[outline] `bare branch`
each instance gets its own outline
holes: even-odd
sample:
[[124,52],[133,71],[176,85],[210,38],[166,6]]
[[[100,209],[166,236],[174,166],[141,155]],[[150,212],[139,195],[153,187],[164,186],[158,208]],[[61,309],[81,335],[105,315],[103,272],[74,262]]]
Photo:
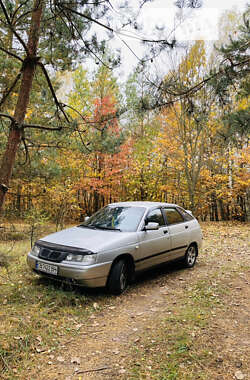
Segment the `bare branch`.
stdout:
[[81,141],[86,150],[90,153],[92,152],[92,150],[88,148],[83,139],[81,133],[78,128],[78,126],[76,126],[76,129],[77,131]]
[[18,24],[22,18],[26,17],[27,15],[32,13],[32,11],[28,11],[22,14],[15,20],[13,20],[13,25],[18,25]]
[[11,116],[7,114],[0,113],[0,117],[8,118],[9,119],[14,123],[16,123],[15,119]]
[[25,0],[27,1],[22,2],[15,10],[12,16],[12,21],[14,21],[16,15],[23,6],[27,4],[29,0]]
[[85,125],[90,125],[94,126],[97,130],[101,131],[104,129],[102,128],[98,128],[95,124],[107,122],[120,117],[125,111],[126,113],[126,109],[122,109],[111,114],[102,116],[98,122],[97,121],[87,120],[78,110],[71,106],[67,104],[63,104],[63,106],[68,108],[72,110],[77,114],[78,114],[83,121]]
[[[45,126],[33,124],[24,124],[21,126],[25,129],[26,128],[30,128],[43,130],[54,131],[59,131],[63,129],[63,126],[56,127],[54,128],[50,128]],[[0,115],[1,117],[1,113]]]
[[58,100],[52,84],[50,80],[49,76],[45,67],[41,62],[38,62],[38,65],[41,67],[46,79],[52,95],[56,104],[56,106],[60,109],[63,114],[65,118],[68,123],[70,122],[67,115],[64,110],[62,105]]
[[5,93],[0,101],[0,108],[3,105],[10,94],[14,89],[17,83],[20,78],[22,73],[20,72],[22,71],[20,71],[13,82],[9,89],[6,91],[5,92]]
[[[96,53],[92,50],[91,50],[89,46],[86,42],[82,37],[81,33],[80,32],[74,23],[73,24],[69,18],[68,19],[67,13],[66,15],[62,9],[60,13],[62,13],[64,13],[63,14],[69,22],[70,23],[72,28],[75,29],[79,37],[82,41],[84,43],[85,47],[99,62],[110,70],[112,70],[112,68],[107,65],[102,59],[98,57]],[[68,29],[69,29],[71,33],[71,31],[69,27],[61,15],[62,14],[59,14],[59,16],[67,28]]]
[[[179,93],[167,90],[164,90],[166,93],[172,96],[176,96],[179,97],[173,101],[175,102],[184,99],[187,95],[191,95],[195,93],[200,90],[203,86],[211,80],[221,75],[226,73],[227,69],[220,69],[219,71],[205,79],[204,79],[200,82],[194,86],[184,91],[180,92]],[[231,66],[233,68],[242,66],[246,65],[250,62],[250,58],[247,59],[238,63],[232,63]],[[160,104],[155,108],[163,106],[164,104],[168,106],[169,102],[161,104]],[[159,88],[164,84],[164,82],[163,81],[161,85]],[[172,100],[170,103],[173,102]]]
[[29,142],[29,145],[26,144],[28,148],[51,148],[64,149],[68,149],[68,147],[60,145],[63,143],[59,142],[54,142],[54,141],[50,143],[46,144],[42,144],[36,143],[30,139],[26,137],[25,138],[26,142]]
[[106,366],[105,367],[95,368],[87,370],[80,370],[82,369],[77,370],[77,372],[75,373],[80,374],[92,372],[96,372],[103,371],[111,368]]
[[166,45],[172,48],[173,48],[175,43],[176,43],[176,41],[172,41],[171,43],[166,40],[167,39],[156,40],[142,39],[142,42],[149,43],[160,43],[164,45]]
[[86,15],[71,8],[69,8],[64,5],[58,4],[58,7],[69,11],[79,16],[83,17],[92,22],[97,24],[102,27],[114,33],[114,29],[104,24],[103,24],[96,20]]
[[29,56],[29,52],[27,47],[24,41],[23,40],[16,31],[12,24],[7,12],[7,11],[2,1],[3,0],[0,0],[0,5],[2,9],[8,25],[11,30],[21,44],[24,48],[24,49]]
[[15,54],[7,50],[0,46],[0,50],[1,50],[7,54],[17,59],[22,62],[23,62],[23,59],[18,56]]
[[22,139],[23,145],[24,143],[25,155],[25,159],[24,163],[20,164],[22,166],[26,165],[27,162],[31,163],[29,162],[31,162],[29,154],[28,147],[25,140],[25,138],[23,135]]

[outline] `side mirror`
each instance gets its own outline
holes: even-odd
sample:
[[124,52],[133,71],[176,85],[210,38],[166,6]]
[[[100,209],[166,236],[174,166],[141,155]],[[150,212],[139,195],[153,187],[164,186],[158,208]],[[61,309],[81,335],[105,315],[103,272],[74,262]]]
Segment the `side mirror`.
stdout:
[[192,211],[188,210],[185,210],[186,212],[192,216],[193,216]]
[[148,231],[149,230],[158,230],[159,228],[159,223],[153,222],[149,222],[146,226],[145,224],[144,230]]

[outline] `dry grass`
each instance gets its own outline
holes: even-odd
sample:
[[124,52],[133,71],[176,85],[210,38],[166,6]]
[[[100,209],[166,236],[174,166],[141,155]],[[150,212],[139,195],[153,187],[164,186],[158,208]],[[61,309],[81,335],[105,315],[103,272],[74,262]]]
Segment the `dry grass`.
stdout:
[[[111,299],[115,307],[126,310],[126,298],[131,304],[131,298],[135,299],[133,303],[136,310],[136,296],[153,286],[157,289],[159,283],[167,284],[172,291],[165,296],[165,302],[169,307],[168,311],[160,312],[151,323],[151,328],[141,323],[140,327],[142,333],[137,343],[131,342],[131,349],[121,353],[121,361],[127,364],[124,379],[190,380],[197,379],[233,379],[236,368],[244,374],[247,363],[247,351],[244,346],[244,340],[241,335],[246,333],[245,328],[247,311],[244,299],[250,294],[246,276],[249,266],[248,236],[249,226],[243,224],[223,223],[207,223],[202,225],[205,239],[203,251],[194,272],[184,271],[192,274],[188,283],[180,281],[174,276],[162,274],[150,280],[150,276],[143,282],[138,282],[121,298],[110,297],[103,292],[86,292],[79,289],[68,289],[44,279],[40,279],[29,270],[26,263],[26,256],[30,246],[29,239],[14,242],[3,240],[0,244],[0,252],[9,255],[8,263],[0,267],[0,305],[0,371],[4,380],[35,378],[30,375],[36,370],[38,354],[40,366],[48,366],[48,361],[43,363],[43,357],[60,355],[61,346],[66,342],[73,342],[67,346],[70,352],[78,338],[79,332],[90,317],[107,309]],[[54,376],[58,379],[65,379],[65,376]],[[229,340],[230,334],[236,338],[232,341]],[[225,329],[224,320],[227,320],[227,329]],[[123,379],[121,373],[117,378]],[[241,352],[237,346],[243,347]]]

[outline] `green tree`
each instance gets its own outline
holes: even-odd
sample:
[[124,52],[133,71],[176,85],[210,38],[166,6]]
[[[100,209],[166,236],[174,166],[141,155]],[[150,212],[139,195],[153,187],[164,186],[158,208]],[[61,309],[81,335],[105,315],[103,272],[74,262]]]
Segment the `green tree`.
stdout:
[[[2,110],[14,89],[18,86],[17,99],[14,103],[13,112],[4,109],[0,114],[1,122],[7,124],[9,130],[0,170],[0,210],[2,207],[11,176],[17,151],[28,130],[35,129],[46,131],[55,130],[59,131],[63,129],[63,121],[70,122],[63,106],[57,99],[55,90],[49,77],[50,68],[63,70],[72,67],[77,59],[88,54],[94,55],[98,60],[98,53],[105,51],[105,43],[98,40],[95,33],[89,34],[90,27],[94,24],[102,26],[112,34],[113,29],[99,21],[100,18],[104,19],[109,10],[107,1],[95,1],[90,3],[86,0],[80,1],[75,0],[70,2],[39,0],[30,0],[23,2],[16,0],[8,0],[4,2],[0,0],[0,28],[2,35],[0,42],[0,52],[13,61],[18,72],[12,82],[6,81],[1,83],[3,93],[0,102],[0,109]],[[41,71],[46,81],[46,91],[51,93],[54,101],[54,119],[44,125],[38,125],[28,122],[27,115],[33,88],[36,78],[35,73]],[[7,45],[6,40],[10,41]]]

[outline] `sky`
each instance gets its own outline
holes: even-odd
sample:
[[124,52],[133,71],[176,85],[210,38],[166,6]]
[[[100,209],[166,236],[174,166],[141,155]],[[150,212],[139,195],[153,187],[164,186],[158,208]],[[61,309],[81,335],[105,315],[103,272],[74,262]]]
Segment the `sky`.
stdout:
[[[143,51],[140,42],[140,38],[159,39],[166,39],[170,41],[175,38],[178,41],[191,41],[200,40],[216,42],[219,36],[219,21],[222,14],[227,10],[244,10],[247,4],[247,0],[203,0],[203,4],[202,8],[193,10],[187,8],[181,13],[174,4],[175,0],[154,0],[145,4],[141,10],[138,19],[138,25],[143,25],[142,30],[126,27],[112,40],[111,45],[114,49],[122,46],[122,53],[123,69],[125,66],[125,71],[130,71],[139,61],[143,55]],[[117,26],[122,19],[120,16],[121,13],[116,6],[121,1],[117,0],[110,0],[113,7],[113,11],[117,16]],[[137,8],[134,7],[136,0],[129,0],[129,5],[132,12]],[[126,11],[128,18],[129,16],[127,9]]]
[[154,22],[159,23],[163,25],[166,24],[170,25],[170,29],[174,29],[176,27],[176,37],[183,40],[195,40],[199,39],[208,40],[216,40],[218,37],[218,24],[220,16],[225,10],[236,9],[243,9],[247,2],[246,0],[204,0],[202,8],[193,10],[189,10],[189,15],[182,24],[178,22],[176,8],[173,4],[173,0],[154,0],[156,1],[145,4],[141,17],[144,21],[146,25],[153,25]]
[[[114,73],[120,83],[124,83],[143,57],[143,51],[141,41],[144,38],[155,39],[166,38],[170,41],[174,38],[179,41],[194,41],[200,39],[211,42],[211,46],[215,43],[218,38],[219,22],[221,15],[227,10],[238,10],[242,11],[246,8],[247,0],[203,0],[203,5],[201,9],[195,10],[185,10],[184,19],[182,23],[177,7],[174,4],[175,0],[155,0],[145,3],[138,16],[138,24],[144,25],[142,30],[129,27],[121,28],[122,23],[127,21],[130,17],[130,13],[126,7],[123,10],[117,9],[122,0],[110,0],[111,8],[111,12],[116,20],[116,26],[118,33],[115,33],[113,38],[109,42],[111,49],[117,49],[121,48],[121,61],[122,63],[118,69],[114,70]],[[160,61],[153,60],[152,71],[164,73],[169,65],[164,56]],[[94,64],[98,62],[93,58],[86,60],[84,66],[90,73],[99,67]],[[131,13],[138,13],[137,5],[139,0],[128,0]],[[72,79],[70,74],[69,79],[62,89],[62,94],[72,88]],[[101,39],[103,35],[103,27],[96,26],[95,30]],[[155,25],[158,25],[158,31],[155,31]]]

